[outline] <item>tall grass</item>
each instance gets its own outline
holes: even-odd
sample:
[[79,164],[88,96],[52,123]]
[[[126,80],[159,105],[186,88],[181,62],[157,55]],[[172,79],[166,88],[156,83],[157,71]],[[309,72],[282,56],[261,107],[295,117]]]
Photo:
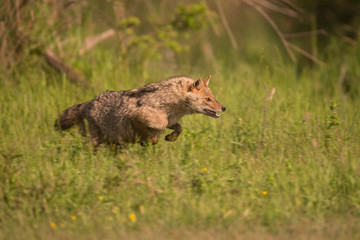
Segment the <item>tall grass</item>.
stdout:
[[[16,83],[10,86],[2,81],[0,91],[0,151],[1,155],[0,178],[0,239],[40,239],[107,238],[148,239],[173,237],[178,238],[259,238],[339,238],[358,237],[360,194],[359,180],[360,132],[359,97],[350,93],[358,91],[358,86],[354,85],[349,93],[339,88],[340,62],[330,61],[324,68],[304,69],[299,75],[296,66],[285,64],[280,56],[272,57],[272,64],[261,62],[251,66],[243,62],[230,68],[217,62],[215,73],[212,68],[187,70],[185,65],[175,70],[148,66],[149,79],[144,79],[116,65],[116,55],[107,51],[93,50],[92,62],[76,62],[78,69],[91,68],[91,88],[83,89],[45,68],[24,68],[16,74]],[[117,154],[108,146],[104,146],[93,156],[91,145],[79,135],[76,129],[63,134],[56,132],[53,127],[54,120],[62,110],[74,104],[88,100],[103,91],[133,88],[174,75],[206,76],[210,72],[214,75],[209,84],[218,100],[229,109],[218,120],[201,115],[186,116],[182,121],[184,132],[175,143],[160,141],[157,145],[144,148],[135,144],[127,151]],[[265,110],[267,91],[275,88],[275,92]],[[360,64],[349,53],[349,69]],[[262,148],[260,144],[262,133],[264,137]]]
[[[290,63],[288,57],[279,53],[265,35],[258,34],[263,28],[258,19],[248,29],[250,41],[244,41],[237,52],[231,47],[226,34],[216,23],[212,22],[216,35],[202,32],[196,36],[168,28],[158,28],[161,24],[147,23],[140,27],[149,31],[151,41],[132,28],[138,23],[130,15],[142,8],[139,2],[122,16],[124,6],[108,0],[103,13],[96,12],[101,1],[79,2],[64,6],[53,0],[40,2],[24,1],[23,15],[17,15],[20,2],[5,0],[1,14],[6,21],[0,22],[1,53],[0,104],[0,239],[227,239],[231,238],[258,239],[352,239],[359,238],[360,178],[360,155],[359,46],[346,47],[336,39],[317,56],[326,63],[324,67]],[[184,131],[175,143],[160,140],[156,146],[144,147],[134,145],[128,150],[116,154],[110,146],[103,145],[95,156],[89,141],[81,137],[76,128],[64,133],[56,132],[53,125],[58,114],[69,106],[89,100],[105,90],[121,90],[134,88],[175,75],[188,75],[194,77],[207,77],[210,72],[213,76],[209,85],[216,97],[227,109],[219,120],[202,115],[185,116],[181,121]],[[51,47],[65,62],[84,75],[88,82],[87,88],[71,83],[66,76],[50,68],[43,59],[43,47]],[[117,38],[107,40],[82,55],[78,51],[84,44],[82,39],[110,28],[117,29]],[[170,16],[166,0],[150,6],[174,25],[183,24]],[[200,12],[201,20],[206,22],[205,4],[180,10],[188,17],[193,17],[193,11]],[[119,38],[133,40],[137,45],[130,50],[121,47]],[[177,45],[190,49],[179,54],[174,54]],[[128,27],[119,31],[116,19]],[[164,39],[156,39],[160,32]],[[139,19],[143,22],[146,17],[142,15]]]

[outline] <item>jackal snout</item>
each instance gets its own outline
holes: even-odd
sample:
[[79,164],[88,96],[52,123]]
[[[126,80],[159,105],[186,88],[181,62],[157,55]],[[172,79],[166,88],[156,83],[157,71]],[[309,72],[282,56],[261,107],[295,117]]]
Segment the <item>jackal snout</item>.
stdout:
[[227,108],[223,106],[215,100],[215,102],[214,104],[210,104],[208,103],[206,107],[202,110],[205,112],[203,112],[204,114],[215,118],[219,118],[221,113],[223,113],[226,109]]

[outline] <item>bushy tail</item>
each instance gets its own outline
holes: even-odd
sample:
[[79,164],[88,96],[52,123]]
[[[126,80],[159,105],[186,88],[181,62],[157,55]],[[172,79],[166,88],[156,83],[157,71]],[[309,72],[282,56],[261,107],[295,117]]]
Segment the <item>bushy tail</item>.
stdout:
[[65,110],[64,111],[56,120],[54,125],[57,130],[66,130],[74,126],[74,125],[81,124],[83,121],[82,111],[84,108],[86,104],[87,103],[81,103],[83,104],[78,104],[71,107]]

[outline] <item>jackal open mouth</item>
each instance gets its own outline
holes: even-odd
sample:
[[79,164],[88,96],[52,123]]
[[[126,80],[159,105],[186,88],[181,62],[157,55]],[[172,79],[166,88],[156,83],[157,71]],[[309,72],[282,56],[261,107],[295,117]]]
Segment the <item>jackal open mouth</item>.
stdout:
[[204,110],[204,114],[215,118],[219,118],[220,116],[220,114],[219,114],[214,111],[207,109],[202,109]]

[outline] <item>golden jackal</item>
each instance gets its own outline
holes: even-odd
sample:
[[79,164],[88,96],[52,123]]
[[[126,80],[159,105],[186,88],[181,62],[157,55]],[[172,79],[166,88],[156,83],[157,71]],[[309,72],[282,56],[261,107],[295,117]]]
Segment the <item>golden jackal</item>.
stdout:
[[173,77],[163,81],[149,84],[141,88],[124,91],[107,91],[101,94],[94,99],[84,103],[73,106],[65,110],[58,118],[55,123],[56,128],[62,130],[68,129],[75,125],[79,125],[80,131],[84,137],[86,133],[84,120],[87,119],[90,136],[95,149],[106,139],[111,142],[124,147],[131,143],[140,142],[142,145],[149,141],[153,144],[156,144],[160,135],[168,128],[174,130],[171,134],[166,135],[165,140],[170,141],[175,141],[182,131],[182,127],[178,122],[184,115],[196,113],[201,113],[216,118],[220,118],[220,113],[224,112],[226,108],[217,102],[208,86],[210,78],[210,76],[204,80],[199,79],[195,81],[191,78],[185,76]]

